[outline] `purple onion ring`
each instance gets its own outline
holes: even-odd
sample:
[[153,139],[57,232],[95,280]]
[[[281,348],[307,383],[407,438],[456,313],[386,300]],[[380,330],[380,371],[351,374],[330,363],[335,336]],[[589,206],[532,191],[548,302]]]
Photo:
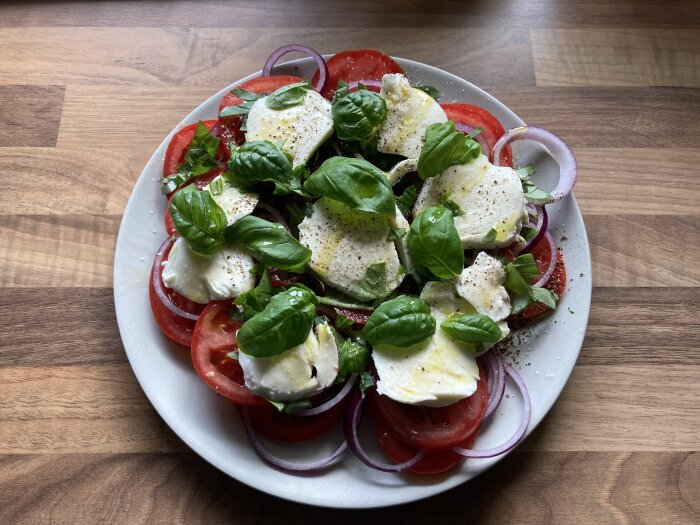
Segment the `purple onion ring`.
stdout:
[[357,374],[352,374],[347,380],[343,387],[334,397],[322,404],[316,407],[300,410],[293,415],[297,416],[313,416],[327,411],[336,406],[346,398],[355,383],[357,378]]
[[504,395],[505,389],[505,370],[503,361],[498,350],[494,349],[486,354],[486,357],[489,361],[492,373],[493,373],[492,388],[489,394],[489,399],[483,415],[483,421],[491,416],[500,405]]
[[263,66],[262,76],[270,76],[273,68],[277,61],[284,55],[291,52],[302,52],[311,56],[317,63],[319,70],[319,77],[313,88],[320,93],[324,91],[328,83],[329,75],[327,64],[321,55],[313,49],[307,46],[299,44],[291,44],[280,47],[271,54]]
[[537,206],[531,205],[536,209],[537,215],[537,224],[535,225],[536,231],[535,235],[530,239],[519,253],[524,254],[530,253],[533,248],[547,232],[548,224],[548,215],[544,206]]
[[499,139],[494,147],[493,156],[494,165],[500,166],[500,153],[504,147],[514,141],[528,139],[538,142],[544,146],[560,167],[560,176],[556,188],[550,193],[551,198],[537,201],[538,204],[547,204],[561,200],[570,193],[576,181],[577,175],[577,167],[576,160],[571,150],[564,141],[546,129],[535,127],[522,126],[508,131]]
[[164,259],[171,247],[173,242],[169,237],[161,246],[158,250],[155,257],[152,270],[152,283],[156,294],[164,306],[173,313],[183,318],[195,321],[199,319],[199,315],[190,313],[180,308],[172,302],[163,288],[161,277],[161,266]]
[[546,238],[550,248],[551,252],[550,260],[548,268],[544,275],[535,283],[531,286],[540,288],[547,284],[553,273],[555,268],[558,261],[558,253],[557,246],[550,232],[546,231],[544,237]]
[[353,81],[349,83],[347,87],[350,92],[357,90],[360,84],[364,85],[368,90],[379,93],[382,87],[382,82],[374,80],[359,80],[357,81]]

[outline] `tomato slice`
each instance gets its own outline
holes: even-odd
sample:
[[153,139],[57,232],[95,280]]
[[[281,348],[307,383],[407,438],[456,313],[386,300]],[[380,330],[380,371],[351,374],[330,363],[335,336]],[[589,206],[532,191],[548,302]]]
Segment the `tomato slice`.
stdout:
[[[490,150],[488,153],[489,158],[493,161],[493,148],[500,137],[504,135],[505,129],[497,118],[489,112],[479,106],[468,104],[440,104],[449,120],[467,125],[473,128],[483,128],[481,135],[489,146]],[[508,144],[501,152],[501,165],[506,166],[513,167],[512,152],[511,148]]]
[[[195,321],[183,318],[172,312],[165,307],[155,291],[153,283],[153,267],[149,279],[149,300],[154,317],[161,331],[168,337],[174,341],[186,346],[190,346],[193,332],[195,327]],[[204,305],[192,301],[173,290],[163,287],[172,302],[180,308],[186,311],[194,314],[198,314],[204,309]],[[159,275],[162,285],[162,278],[160,274]]]
[[[381,81],[383,76],[390,73],[398,73],[405,74],[404,70],[390,57],[378,51],[371,49],[341,51],[327,61],[329,76],[327,86],[321,94],[328,99],[333,98],[339,80],[341,79],[348,83],[353,81],[366,80]],[[317,70],[312,80],[314,85],[319,78],[319,73]]]
[[230,308],[227,304],[219,302],[211,302],[202,312],[194,328],[191,343],[191,353],[194,367],[199,376],[214,390],[221,395],[240,405],[253,406],[264,406],[268,404],[263,398],[255,395],[245,386],[242,370],[237,360],[227,356],[228,353],[237,349],[236,338],[236,332],[241,324],[231,319]]
[[[238,87],[247,91],[260,94],[269,94],[283,86],[302,81],[300,77],[289,75],[274,75],[265,77],[258,77],[245,82]],[[224,117],[219,118],[221,126],[220,136],[227,150],[229,146],[229,142],[233,142],[237,145],[242,145],[245,141],[245,135],[240,129],[243,118],[240,114]],[[244,101],[229,91],[222,99],[219,106],[219,113],[226,107],[236,106]]]
[[[164,161],[163,176],[166,177],[177,172],[179,164],[183,163],[185,156],[194,136],[194,133],[198,123],[194,123],[184,127],[175,134],[171,140],[166,151]],[[210,132],[217,123],[217,120],[207,120],[202,122]]]
[[488,401],[488,391],[484,371],[480,369],[480,378],[477,382],[477,389],[473,395],[445,407],[429,407],[415,406],[399,403],[379,394],[373,389],[369,395],[370,406],[374,417],[382,420],[392,431],[392,435],[411,448],[431,451],[448,449],[463,442],[473,434],[478,428]]

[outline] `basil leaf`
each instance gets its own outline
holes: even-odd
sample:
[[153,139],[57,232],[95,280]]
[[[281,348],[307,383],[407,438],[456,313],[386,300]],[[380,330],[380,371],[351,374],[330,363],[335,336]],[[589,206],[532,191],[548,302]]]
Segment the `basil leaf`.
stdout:
[[331,111],[337,136],[342,140],[351,140],[362,141],[366,140],[375,134],[378,128],[384,121],[388,113],[386,102],[378,94],[365,90],[358,90],[340,97],[334,97]]
[[403,237],[407,234],[407,230],[404,228],[397,228],[395,229],[390,229],[390,230],[387,236],[387,242],[392,242],[399,239]]
[[396,197],[396,204],[399,209],[404,216],[404,217],[408,218],[412,212],[412,209],[417,199],[418,195],[418,183],[414,183],[414,184],[406,188],[400,196]]
[[422,91],[429,95],[432,98],[437,101],[440,97],[440,93],[438,89],[432,86],[426,85],[422,86],[414,86],[414,88]]
[[392,189],[383,172],[365,160],[355,158],[333,157],[324,162],[303,185],[304,190],[315,196],[324,196],[343,203],[357,210],[394,217],[396,212],[395,198]]
[[357,300],[346,295],[334,289],[328,289],[326,295],[318,297],[318,303],[336,307],[366,311],[371,311],[375,309],[372,306],[357,302]]
[[532,301],[529,295],[518,295],[511,299],[511,314],[515,315],[521,312],[528,306],[532,303]]
[[426,130],[425,135],[426,139],[420,153],[417,166],[420,177],[424,179],[438,175],[451,166],[467,163],[477,158],[481,151],[479,144],[475,141],[466,137],[463,133],[456,131],[454,122],[448,120],[447,122],[431,124]]
[[531,202],[542,202],[546,203],[551,201],[552,196],[548,193],[540,190],[530,178],[535,174],[535,168],[533,163],[531,163],[525,167],[521,167],[515,170],[521,180],[525,198]]
[[464,254],[462,244],[454,224],[453,215],[447,208],[440,206],[427,208],[412,222],[407,241],[409,251],[415,263],[427,269],[439,278],[448,279],[461,273],[464,267]]
[[192,178],[205,174],[219,167],[216,157],[220,139],[214,136],[200,120],[195,129],[194,135],[185,155],[184,164],[178,165],[178,172],[174,174],[169,174],[160,181],[164,184],[160,191],[165,194],[170,193],[183,184]]
[[491,228],[482,238],[482,242],[488,243],[492,242],[496,239],[497,235],[497,231],[495,228]]
[[363,298],[372,299],[383,297],[387,295],[388,291],[386,286],[387,276],[386,263],[383,262],[371,264],[368,269],[367,269],[363,278],[359,285],[359,291],[363,294]]
[[402,347],[406,347],[414,345],[427,339],[435,333],[436,322],[430,313],[430,310],[426,302],[419,298],[402,295],[381,304],[372,314],[363,328],[362,335],[371,345],[376,346],[381,344]]
[[533,238],[536,234],[538,230],[537,229],[532,227],[524,226],[521,230],[520,235],[527,241],[528,241]]
[[219,250],[223,242],[223,236],[227,223],[227,219],[223,210],[215,201],[210,192],[197,190],[195,186],[189,185],[174,194],[169,208],[175,228],[193,251],[202,255],[210,255]]
[[353,340],[348,339],[338,348],[339,366],[336,382],[344,380],[349,374],[362,372],[367,368],[370,358],[370,350],[361,338]]
[[522,295],[529,296],[530,283],[539,275],[539,271],[535,262],[533,255],[530,253],[519,256],[512,262],[504,266],[506,277],[504,285],[506,289],[518,295]]
[[279,88],[269,95],[264,102],[269,109],[277,110],[281,110],[296,106],[303,104],[305,98],[311,87],[308,81],[290,84]]
[[226,117],[231,116],[242,115],[247,116],[252,108],[253,102],[245,101],[237,105],[232,106],[228,106],[222,109],[219,113],[219,117]]
[[489,317],[483,314],[477,313],[473,314],[454,314],[449,316],[441,325],[441,329],[454,339],[465,343],[474,344],[495,343],[501,340],[502,334],[500,327]]
[[397,155],[379,152],[377,148],[378,140],[377,134],[367,139],[359,141],[339,141],[339,145],[343,156],[350,157],[355,157],[359,155],[366,160],[381,170],[385,171],[389,171],[399,162],[406,159],[404,157]]
[[311,251],[290,235],[283,226],[252,215],[247,215],[226,228],[224,237],[227,242],[241,245],[247,253],[267,266],[285,270],[297,269],[307,263],[311,256]]
[[375,380],[371,373],[367,371],[364,371],[360,373],[359,387],[363,398],[365,397],[366,393],[369,389],[375,385]]
[[268,140],[247,142],[235,151],[228,163],[229,171],[223,175],[226,180],[236,186],[244,188],[262,182],[271,182],[275,184],[276,189],[284,193],[290,193],[294,176],[294,171],[289,157],[277,146]]
[[235,88],[231,90],[231,93],[245,101],[255,101],[266,96],[264,93],[255,93],[239,88]]
[[550,308],[555,309],[559,298],[557,294],[547,288],[543,288],[531,287],[531,298],[536,302],[542,303]]
[[255,315],[263,311],[266,306],[273,295],[273,288],[270,281],[269,272],[265,270],[258,285],[253,289],[241,294],[235,299],[234,303],[242,308],[242,320],[247,321]]
[[303,343],[307,338],[312,328],[315,316],[315,305],[317,300],[314,294],[306,288],[295,285],[289,289],[274,296],[270,299],[264,310],[245,322],[237,333],[237,341],[240,351],[255,357],[270,357]]
[[348,330],[353,326],[355,322],[351,319],[342,314],[338,314],[334,321],[335,326],[339,329],[344,330]]
[[265,398],[268,402],[272,404],[281,413],[291,415],[301,410],[309,408],[313,405],[308,399],[297,400],[295,401],[281,402],[275,401]]
[[521,180],[525,180],[530,178],[531,176],[535,174],[535,167],[533,162],[523,167],[520,167],[515,170]]
[[454,201],[450,199],[451,193],[445,193],[440,198],[440,203],[447,208],[452,212],[454,216],[462,216],[466,214],[459,205]]

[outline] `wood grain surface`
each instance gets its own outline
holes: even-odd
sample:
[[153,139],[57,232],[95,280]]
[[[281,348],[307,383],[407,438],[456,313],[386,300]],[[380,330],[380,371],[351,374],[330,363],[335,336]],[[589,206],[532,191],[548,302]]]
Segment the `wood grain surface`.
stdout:
[[[0,524],[148,523],[349,523],[553,523],[700,523],[700,129],[700,4],[693,0],[646,2],[599,0],[357,1],[265,0],[254,2],[4,2],[0,8],[0,257]],[[112,291],[114,247],[123,209],[141,169],[164,136],[199,103],[235,79],[259,68],[274,47],[297,40],[327,52],[366,46],[438,66],[486,88],[526,120],[551,129],[570,143],[579,161],[578,197],[590,239],[594,290],[588,330],[577,367],[554,409],[517,451],[475,481],[424,501],[373,511],[343,511],[314,508],[276,499],[228,478],[190,451],[162,421],[146,398],[127,361],[116,324]]]

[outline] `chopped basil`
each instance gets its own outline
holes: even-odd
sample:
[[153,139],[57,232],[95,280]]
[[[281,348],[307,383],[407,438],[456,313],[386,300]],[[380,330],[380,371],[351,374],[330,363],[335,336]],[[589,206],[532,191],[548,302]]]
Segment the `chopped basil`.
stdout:
[[270,403],[281,413],[291,415],[297,412],[311,407],[312,406],[311,402],[307,399],[293,401],[281,402],[265,399]]
[[371,264],[368,269],[367,269],[363,278],[359,285],[359,291],[362,295],[364,299],[370,300],[385,297],[389,292],[386,285],[387,279],[387,271],[385,262]]
[[334,323],[337,328],[343,330],[347,330],[351,328],[355,323],[353,320],[341,314],[338,314],[335,319]]
[[343,381],[350,374],[363,372],[368,367],[371,351],[360,337],[353,340],[349,339],[344,341],[342,345],[338,347],[339,367],[338,374],[336,382]]
[[482,239],[482,242],[487,243],[493,242],[496,239],[497,235],[497,231],[495,228],[491,228],[487,233]]
[[516,172],[521,179],[524,195],[528,201],[538,203],[545,203],[551,201],[552,195],[539,189],[531,179],[531,178],[535,173],[535,168],[533,163],[526,166],[516,169]]
[[440,203],[451,211],[454,216],[462,216],[466,214],[459,205],[454,201],[450,199],[451,193],[445,193],[440,198]]
[[172,192],[186,182],[193,178],[209,172],[219,167],[216,157],[220,139],[211,134],[205,125],[200,120],[195,129],[194,135],[185,155],[184,164],[179,164],[177,173],[169,174],[161,180],[162,184],[161,193],[167,194]]
[[424,86],[414,86],[414,88],[422,91],[429,95],[432,98],[437,101],[440,97],[440,93],[438,89],[432,86],[426,85],[422,85]]
[[359,387],[363,398],[365,397],[367,391],[375,385],[375,380],[371,373],[367,371],[364,371],[360,373]]
[[212,181],[208,186],[208,190],[215,196],[221,195],[224,189],[224,185],[223,178],[218,177]]
[[394,229],[390,229],[390,230],[387,236],[387,242],[392,242],[403,237],[407,234],[407,230],[404,228],[398,228]]
[[419,185],[417,182],[412,185],[406,188],[403,193],[395,198],[397,206],[403,215],[407,218],[411,215],[413,207],[416,201],[418,196],[418,191]]

